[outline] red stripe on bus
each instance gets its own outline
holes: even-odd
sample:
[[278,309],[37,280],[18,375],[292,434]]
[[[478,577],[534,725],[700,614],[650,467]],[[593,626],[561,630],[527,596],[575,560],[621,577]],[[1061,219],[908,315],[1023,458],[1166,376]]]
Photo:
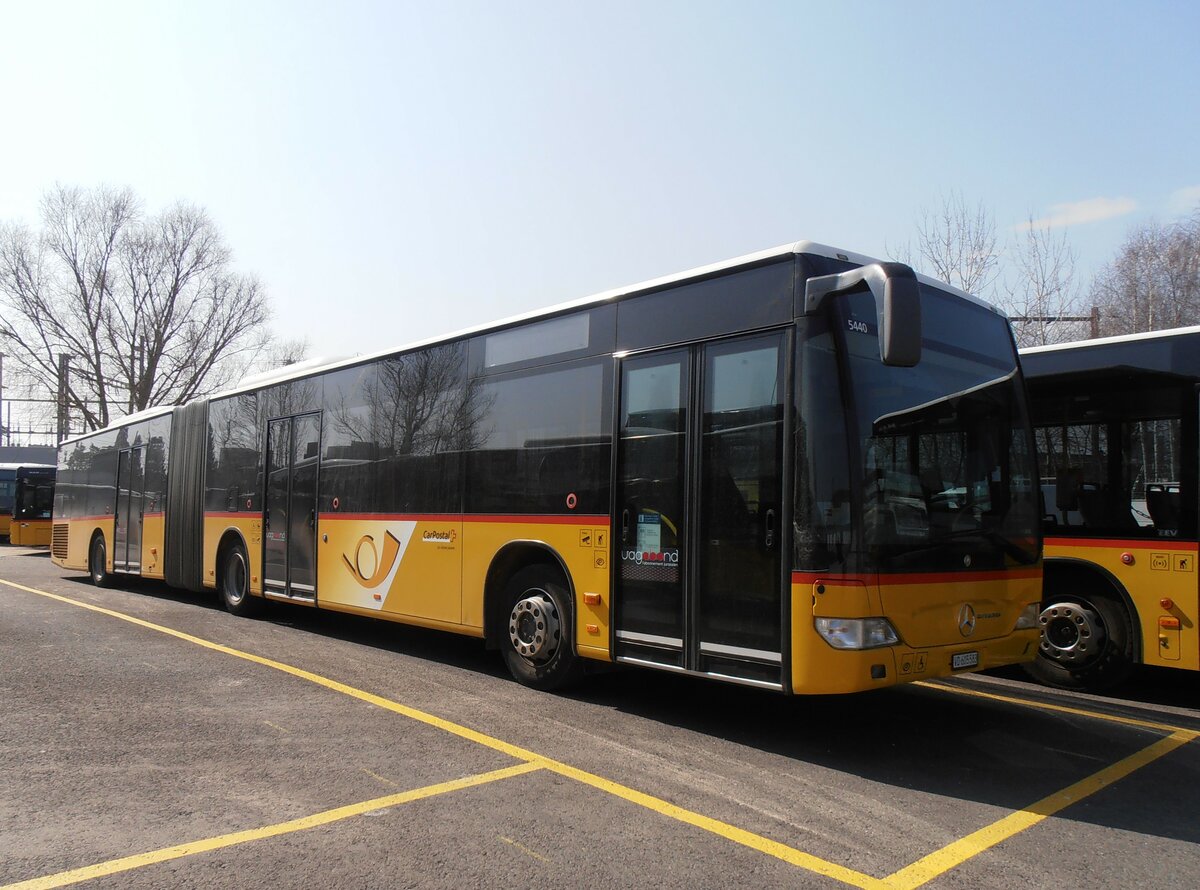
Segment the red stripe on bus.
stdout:
[[[478,523],[527,524],[606,525],[610,522],[608,515],[579,515],[575,516],[553,515],[495,515],[364,513],[321,512],[318,517],[323,521],[412,521],[434,523],[459,522]],[[227,512],[205,511],[205,518],[261,518],[261,512]]]
[[[86,522],[109,521],[114,518],[114,514],[102,514],[104,515],[73,517],[65,517],[57,516],[53,517],[53,521],[58,523],[69,522]],[[141,517],[161,517],[166,515],[163,511],[157,511],[153,512],[144,512]]]
[[410,521],[439,523],[452,522],[458,522],[463,518],[461,514],[413,514],[391,513],[372,513],[324,512],[320,514],[320,520],[369,521]]
[[1166,538],[1144,539],[1100,538],[1081,538],[1053,537],[1047,536],[1044,544],[1048,546],[1099,547],[1131,549],[1170,550],[1183,550],[1191,552],[1197,551],[1200,546],[1194,541],[1182,541]]
[[608,524],[611,518],[607,515],[484,515],[475,514],[462,517],[466,522],[516,524],[523,523],[546,524],[582,525]]
[[978,572],[913,573],[909,574],[841,574],[810,572],[792,572],[792,584],[815,583],[819,581],[832,583],[851,582],[886,585],[960,583],[971,582],[1038,579],[1042,577],[1042,571],[1038,569],[1021,569]]

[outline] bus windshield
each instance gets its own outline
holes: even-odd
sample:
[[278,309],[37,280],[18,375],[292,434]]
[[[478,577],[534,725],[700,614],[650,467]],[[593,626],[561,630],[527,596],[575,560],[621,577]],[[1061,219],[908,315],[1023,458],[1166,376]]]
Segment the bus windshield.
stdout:
[[850,508],[858,513],[864,560],[876,571],[947,571],[1035,563],[1039,556],[1034,458],[1015,351],[1005,319],[988,309],[926,286],[922,288],[922,355],[915,367],[886,366],[880,362],[874,299],[867,293],[851,295],[838,303],[851,402],[849,438],[858,495],[850,498]]
[[15,489],[12,516],[16,519],[49,519],[51,515],[54,495],[54,471],[44,471],[39,473],[28,473],[19,477]]

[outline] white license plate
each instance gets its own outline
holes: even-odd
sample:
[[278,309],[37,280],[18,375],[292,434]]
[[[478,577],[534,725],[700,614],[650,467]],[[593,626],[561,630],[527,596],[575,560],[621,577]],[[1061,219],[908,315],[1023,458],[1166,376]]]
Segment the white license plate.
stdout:
[[979,662],[979,654],[976,650],[952,655],[951,667],[955,670],[978,666]]

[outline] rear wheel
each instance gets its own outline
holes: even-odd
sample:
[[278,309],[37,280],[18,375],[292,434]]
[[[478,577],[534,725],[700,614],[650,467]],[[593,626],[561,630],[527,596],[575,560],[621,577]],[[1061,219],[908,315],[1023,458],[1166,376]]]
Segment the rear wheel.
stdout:
[[573,651],[569,595],[561,573],[547,567],[532,566],[515,574],[505,589],[506,617],[501,643],[506,664],[515,679],[529,687],[544,690],[561,689],[578,679],[582,672],[582,664]]
[[263,604],[261,599],[252,595],[249,588],[250,573],[247,554],[243,545],[239,542],[226,548],[222,562],[220,588],[223,602],[227,610],[232,614],[244,617],[252,617],[260,612]]
[[1133,651],[1134,630],[1124,605],[1112,594],[1071,587],[1050,593],[1045,599],[1040,617],[1042,633],[1038,658],[1026,666],[1027,672],[1046,685],[1069,689],[1099,691],[1115,686],[1128,676],[1134,664]]
[[103,534],[97,533],[93,537],[89,550],[88,566],[91,579],[95,586],[103,588],[111,586],[112,582],[112,576],[107,569],[106,545]]

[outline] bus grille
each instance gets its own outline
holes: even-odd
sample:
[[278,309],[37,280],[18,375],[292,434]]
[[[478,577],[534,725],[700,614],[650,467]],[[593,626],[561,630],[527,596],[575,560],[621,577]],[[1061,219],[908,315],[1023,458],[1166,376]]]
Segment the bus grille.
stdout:
[[68,557],[69,527],[69,523],[54,523],[52,527],[52,536],[51,549],[52,555],[55,559],[64,560]]

